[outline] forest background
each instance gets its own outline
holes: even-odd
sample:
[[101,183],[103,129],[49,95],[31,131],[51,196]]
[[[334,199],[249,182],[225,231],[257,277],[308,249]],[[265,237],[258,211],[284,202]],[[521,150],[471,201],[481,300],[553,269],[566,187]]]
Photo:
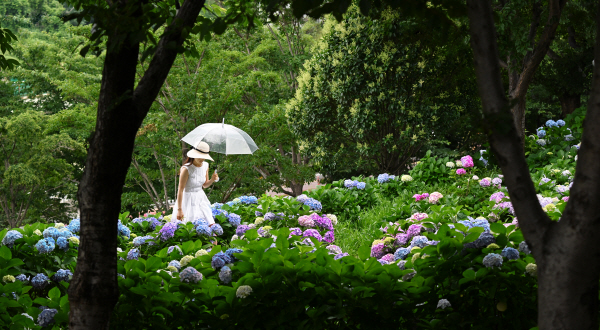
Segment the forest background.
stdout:
[[[244,194],[260,195],[269,190],[297,196],[304,182],[311,182],[318,171],[330,180],[387,172],[397,174],[406,171],[411,161],[431,149],[435,155],[454,155],[461,151],[486,149],[486,136],[479,130],[481,117],[466,21],[456,20],[453,31],[444,31],[414,19],[376,20],[358,17],[356,9],[345,16],[352,24],[370,29],[368,34],[343,29],[332,16],[322,20],[296,19],[291,13],[281,12],[277,23],[260,16],[252,30],[237,25],[207,41],[193,40],[196,52],[180,54],[138,134],[122,200],[122,211],[168,210],[168,201],[175,198],[178,171],[188,147],[179,139],[201,123],[225,121],[249,133],[261,148],[253,155],[217,155],[214,159],[222,180],[207,191],[211,202],[225,201]],[[13,31],[18,39],[7,56],[20,62],[14,70],[0,72],[0,150],[2,173],[0,180],[0,225],[12,227],[39,220],[53,222],[76,213],[76,194],[94,127],[104,52],[79,56],[93,29],[89,22],[61,21],[72,9],[55,0],[21,0],[0,2],[0,25]],[[591,82],[594,2],[574,1],[566,4],[555,40],[526,92],[525,130],[532,133],[548,119],[562,117],[585,104]],[[506,88],[509,92],[528,61],[523,55],[530,49],[531,31],[546,16],[538,2],[513,1],[508,5],[496,6],[498,35]],[[220,2],[211,2],[212,11],[202,15],[216,15],[225,9]],[[405,49],[391,49],[387,43],[401,41]],[[382,72],[396,72],[395,78],[381,79]],[[146,62],[142,61],[139,69],[142,73]]]

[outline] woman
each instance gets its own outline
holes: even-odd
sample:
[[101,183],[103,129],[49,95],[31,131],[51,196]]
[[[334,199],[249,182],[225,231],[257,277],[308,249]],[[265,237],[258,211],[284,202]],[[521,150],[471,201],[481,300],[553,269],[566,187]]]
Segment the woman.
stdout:
[[211,227],[215,223],[212,214],[211,205],[202,188],[207,188],[218,179],[217,172],[213,173],[212,177],[209,181],[208,172],[208,164],[205,160],[213,160],[209,154],[210,146],[205,142],[199,142],[197,146],[192,148],[187,154],[188,158],[180,170],[180,179],[177,197],[173,214],[179,220],[186,222],[202,219],[206,220]]

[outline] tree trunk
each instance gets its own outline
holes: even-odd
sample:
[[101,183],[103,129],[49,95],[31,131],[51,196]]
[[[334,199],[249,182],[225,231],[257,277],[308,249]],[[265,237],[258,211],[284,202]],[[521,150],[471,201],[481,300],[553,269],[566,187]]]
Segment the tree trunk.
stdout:
[[513,99],[514,104],[511,110],[513,117],[514,123],[520,140],[524,143],[525,139],[525,122],[526,102],[525,97],[521,97],[517,99]]
[[290,189],[291,188],[293,195],[291,196],[296,197],[302,194],[303,190],[304,183],[298,183],[294,181],[293,182],[292,180]]
[[[539,204],[526,162],[522,146],[519,142],[515,124],[508,109],[508,101],[504,94],[500,72],[493,15],[490,1],[467,0],[471,39],[478,85],[489,135],[490,145],[503,172],[510,196],[524,236],[529,243],[538,265],[538,327],[545,330],[598,329],[598,282],[600,275],[600,247],[597,243],[600,238],[600,224],[597,210],[600,203],[600,66],[594,68],[594,75],[573,187],[570,194],[570,198],[559,222],[552,222]],[[595,58],[600,60],[600,6],[597,8],[597,36],[595,48]]]
[[[131,161],[136,133],[158,94],[177,55],[177,50],[189,35],[182,30],[190,30],[204,5],[204,0],[186,0],[166,28],[161,37],[149,66],[134,89],[139,48],[138,34],[132,32],[126,35],[118,27],[113,27],[108,35],[107,48],[103,71],[95,132],[89,147],[85,170],[79,186],[78,195],[81,217],[80,243],[76,269],[69,288],[70,313],[69,330],[109,329],[110,316],[118,298],[117,267],[117,222],[121,204],[122,190]],[[122,14],[118,6],[113,8],[115,17]],[[130,20],[122,19],[125,24],[130,24]],[[127,17],[133,21],[140,17]]]
[[581,105],[581,95],[578,94],[576,95],[566,93],[558,97],[561,104],[561,108],[563,117],[574,112],[574,110],[580,107]]
[[[70,311],[70,329],[108,329],[111,312],[118,299],[117,268],[117,221],[121,206],[121,195],[127,171],[131,161],[135,137],[141,121],[136,115],[132,97],[139,51],[139,44],[122,46],[118,51],[108,52],[105,60],[98,109],[96,128],[88,153],[85,170],[79,186],[78,197],[81,214],[81,236],[77,266],[69,289]],[[107,44],[109,49],[114,40],[109,37]]]

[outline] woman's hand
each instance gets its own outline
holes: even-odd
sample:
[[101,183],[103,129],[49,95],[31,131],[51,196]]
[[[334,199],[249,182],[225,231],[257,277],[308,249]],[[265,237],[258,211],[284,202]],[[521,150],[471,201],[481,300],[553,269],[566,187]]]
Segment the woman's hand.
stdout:
[[214,172],[211,178],[212,181],[214,182],[218,180],[218,178],[219,178],[217,173],[215,172]]
[[178,220],[182,221],[184,217],[184,215],[182,209],[178,209],[177,216],[177,220]]

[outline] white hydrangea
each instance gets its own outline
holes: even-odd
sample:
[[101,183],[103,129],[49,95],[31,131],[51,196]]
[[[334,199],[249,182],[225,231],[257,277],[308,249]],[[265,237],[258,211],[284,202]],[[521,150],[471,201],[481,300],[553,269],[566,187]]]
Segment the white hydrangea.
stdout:
[[407,174],[401,176],[401,181],[404,182],[408,182],[413,180],[413,178],[409,175],[405,175]]
[[462,161],[458,160],[455,162],[455,163],[457,167],[462,167],[463,165],[462,166]]
[[437,308],[440,309],[444,309],[450,307],[452,307],[451,306],[450,302],[446,299],[441,299],[438,301]]
[[236,296],[241,299],[247,298],[253,291],[251,287],[248,285],[243,285],[239,287],[238,287],[236,291]]
[[455,164],[452,162],[448,162],[444,165],[446,165],[446,167],[453,168],[455,167]]
[[338,220],[336,215],[332,214],[326,214],[326,217],[329,218],[334,226],[338,224]]

